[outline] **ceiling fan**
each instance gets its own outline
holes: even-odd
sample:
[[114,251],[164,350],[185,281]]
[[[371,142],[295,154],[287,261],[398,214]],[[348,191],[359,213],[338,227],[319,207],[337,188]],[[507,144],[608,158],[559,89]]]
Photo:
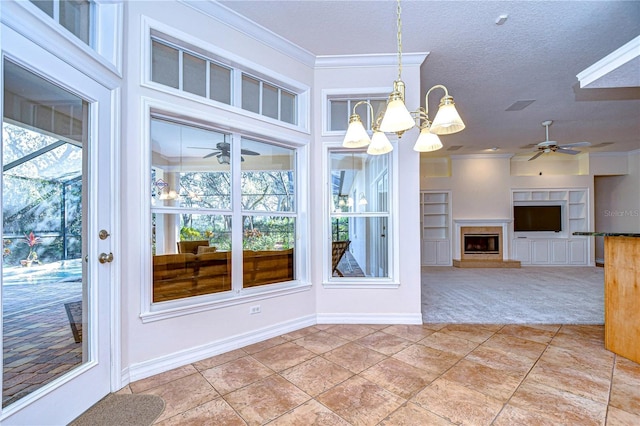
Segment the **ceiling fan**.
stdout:
[[544,153],[555,152],[573,155],[580,153],[581,152],[570,148],[581,146],[589,146],[591,142],[578,142],[567,144],[560,145],[555,141],[549,140],[549,126],[554,122],[550,120],[542,121],[542,125],[546,128],[546,140],[537,144],[536,147],[536,154],[527,161],[533,161]]
[[[220,164],[230,164],[230,144],[227,142],[220,142],[216,144],[216,148],[200,147],[190,147],[196,149],[202,149],[213,150],[213,152],[206,154],[203,159],[209,158],[213,156],[216,156]],[[256,155],[261,155],[257,152],[245,149],[241,149],[241,155],[250,155],[254,156]],[[245,161],[243,156],[240,161]]]

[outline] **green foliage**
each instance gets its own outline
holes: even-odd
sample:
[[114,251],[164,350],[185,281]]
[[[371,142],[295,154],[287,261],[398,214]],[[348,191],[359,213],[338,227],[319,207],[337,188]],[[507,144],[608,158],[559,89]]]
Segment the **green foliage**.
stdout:
[[180,233],[180,237],[181,241],[190,241],[202,239],[202,233],[196,229],[190,227],[186,227],[186,226],[181,228]]

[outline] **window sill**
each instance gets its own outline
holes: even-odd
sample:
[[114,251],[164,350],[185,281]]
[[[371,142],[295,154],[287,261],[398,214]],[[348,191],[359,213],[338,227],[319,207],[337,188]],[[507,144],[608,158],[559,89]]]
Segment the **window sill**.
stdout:
[[140,317],[143,323],[149,323],[216,309],[220,309],[275,297],[280,297],[301,292],[311,290],[311,283],[307,282],[292,281],[288,283],[269,285],[270,289],[256,288],[251,288],[240,290],[236,292],[233,290],[224,295],[218,294],[216,299],[212,299],[212,295],[203,296],[199,296],[154,304],[150,306],[149,310],[141,313]]
[[400,287],[400,282],[385,279],[377,280],[374,279],[366,280],[359,279],[361,280],[327,281],[323,282],[323,287],[329,289],[396,289]]

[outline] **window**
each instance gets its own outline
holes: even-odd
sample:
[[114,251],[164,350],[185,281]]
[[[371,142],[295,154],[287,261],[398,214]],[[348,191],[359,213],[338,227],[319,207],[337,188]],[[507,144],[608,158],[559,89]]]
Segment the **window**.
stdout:
[[151,81],[199,96],[207,98],[229,105],[234,105],[233,89],[240,93],[239,101],[240,105],[235,105],[247,111],[297,126],[297,95],[291,91],[285,89],[276,84],[243,72],[239,87],[234,88],[233,69],[225,66],[213,60],[155,37],[151,37]]
[[151,43],[151,80],[160,84],[227,104],[231,105],[232,75],[231,69],[204,57],[164,42],[158,39],[152,38]]
[[91,2],[87,0],[29,0],[41,10],[89,46],[90,44],[90,27],[92,12]]
[[355,280],[363,278],[390,278],[390,255],[392,243],[390,208],[390,162],[391,154],[376,156],[369,156],[363,151],[347,151],[343,149],[330,149],[329,156],[331,191],[329,203],[330,207],[330,223],[328,227],[330,231],[332,244],[329,276],[331,280]]
[[[237,133],[226,133],[155,118],[151,122],[152,157],[151,183],[153,302],[160,302],[219,293],[234,297],[232,291],[295,280],[295,246],[297,227],[295,175],[296,169],[296,150],[244,137]],[[233,275],[234,269],[242,272]]]
[[356,113],[359,114],[366,129],[372,129],[372,120],[379,116],[382,111],[386,108],[386,98],[368,97],[349,99],[342,97],[328,98],[329,105],[328,106],[329,111],[327,125],[329,131],[346,131],[348,126],[349,117],[353,112],[353,107],[360,101],[369,101],[373,107],[374,116],[371,118],[371,112],[367,105],[363,104],[356,107]]
[[290,281],[294,279],[294,265],[293,258],[296,235],[295,195],[295,150],[279,147],[243,138],[241,154],[246,161],[242,161],[241,190],[243,217],[243,287],[252,287],[282,281]]
[[242,108],[265,116],[292,124],[296,124],[296,113],[295,109],[296,95],[280,88],[258,79],[243,74],[242,81]]

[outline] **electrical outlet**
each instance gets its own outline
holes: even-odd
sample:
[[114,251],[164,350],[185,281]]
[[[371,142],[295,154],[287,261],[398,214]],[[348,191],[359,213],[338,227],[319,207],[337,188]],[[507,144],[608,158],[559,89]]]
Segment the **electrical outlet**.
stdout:
[[250,314],[257,314],[261,313],[261,306],[259,305],[255,305],[250,307]]

